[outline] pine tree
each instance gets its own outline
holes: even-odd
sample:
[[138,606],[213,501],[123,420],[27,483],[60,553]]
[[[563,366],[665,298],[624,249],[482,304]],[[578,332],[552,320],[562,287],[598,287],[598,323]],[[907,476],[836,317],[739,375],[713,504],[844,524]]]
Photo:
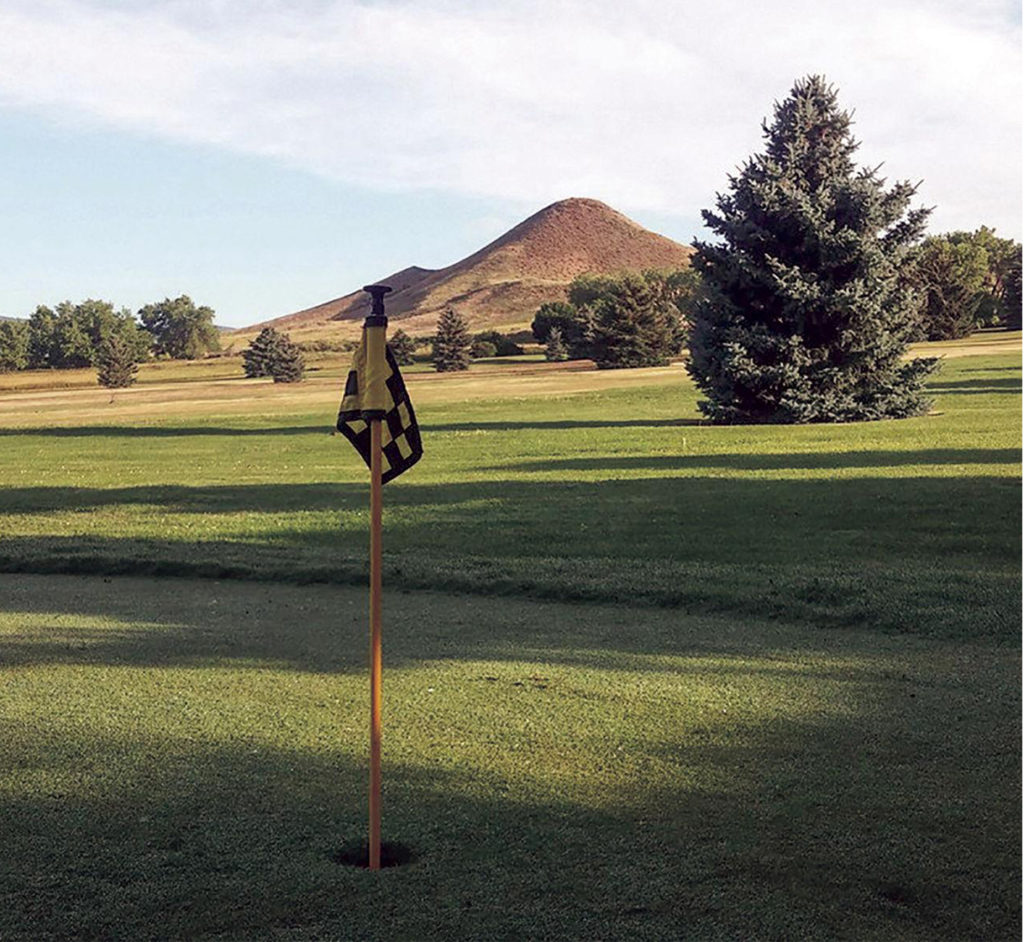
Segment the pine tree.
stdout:
[[248,378],[257,378],[271,376],[273,363],[282,335],[272,327],[267,327],[262,330],[242,354],[244,372]]
[[304,377],[305,363],[302,352],[298,346],[292,342],[287,334],[282,334],[277,344],[270,368],[270,373],[275,383],[289,383],[301,381]]
[[400,366],[404,366],[411,365],[414,361],[414,355],[416,347],[416,343],[402,328],[397,329],[388,342],[396,363]]
[[545,360],[553,362],[559,362],[567,360],[569,357],[568,350],[563,340],[561,329],[556,326],[553,326],[548,329],[545,347]]
[[921,387],[935,360],[902,360],[918,319],[918,300],[901,275],[908,251],[922,234],[929,210],[908,208],[916,187],[901,181],[888,190],[875,169],[857,169],[852,159],[858,145],[850,133],[851,117],[839,108],[836,90],[816,75],[797,82],[786,100],[775,106],[773,123],[764,122],[765,152],[752,157],[730,181],[730,193],[717,196],[717,212],[703,211],[704,223],[724,241],[717,244],[698,243],[694,264],[704,277],[704,289],[691,317],[689,371],[707,399],[698,405],[711,420],[721,422],[837,422],[917,415],[928,408]]
[[137,351],[131,339],[120,332],[109,335],[101,344],[98,356],[98,384],[108,388],[122,388],[131,386],[135,381],[138,366],[136,361]]
[[249,378],[270,377],[276,382],[297,382],[303,378],[305,365],[301,350],[292,342],[287,334],[282,333],[270,326],[262,330],[242,354],[244,374]]
[[627,272],[614,276],[583,275],[575,279],[568,290],[569,301],[581,315],[575,332],[579,339],[569,344],[572,355],[590,357],[602,369],[666,365],[671,357],[679,352],[684,339],[674,290],[669,283],[669,273],[653,271]]
[[465,319],[450,307],[444,313],[439,320],[433,345],[432,360],[438,372],[460,371],[468,369],[471,357],[471,341]]

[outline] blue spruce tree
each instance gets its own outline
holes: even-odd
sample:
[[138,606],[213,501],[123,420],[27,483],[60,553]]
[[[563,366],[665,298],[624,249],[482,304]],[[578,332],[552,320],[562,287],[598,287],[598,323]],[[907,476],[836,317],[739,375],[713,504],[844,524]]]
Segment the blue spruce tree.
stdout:
[[690,374],[707,398],[698,405],[712,422],[842,422],[917,415],[929,407],[922,391],[924,379],[934,368],[935,360],[903,360],[918,321],[919,302],[903,276],[906,254],[922,235],[929,209],[908,209],[916,188],[905,181],[888,188],[876,169],[857,169],[852,158],[859,145],[850,134],[851,116],[838,107],[836,90],[819,76],[798,80],[787,99],[776,105],[772,124],[764,123],[765,152],[751,157],[730,182],[730,192],[717,195],[717,212],[703,211],[704,223],[723,240],[715,244],[699,242],[693,264],[704,276],[704,291],[693,312],[689,332]]

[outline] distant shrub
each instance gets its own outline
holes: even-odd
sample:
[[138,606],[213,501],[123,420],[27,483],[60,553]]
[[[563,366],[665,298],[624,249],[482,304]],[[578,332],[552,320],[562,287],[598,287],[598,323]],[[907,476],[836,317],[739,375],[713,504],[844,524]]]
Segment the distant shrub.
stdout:
[[494,345],[495,351],[491,356],[514,356],[523,354],[523,348],[509,336],[496,330],[489,330],[477,334],[474,338],[474,342],[488,343]]
[[471,351],[471,358],[476,359],[489,358],[497,355],[497,349],[494,343],[484,340],[477,339],[472,342]]
[[338,340],[317,339],[313,340],[299,341],[293,343],[297,348],[305,353],[350,352],[357,346],[356,342],[348,340]]

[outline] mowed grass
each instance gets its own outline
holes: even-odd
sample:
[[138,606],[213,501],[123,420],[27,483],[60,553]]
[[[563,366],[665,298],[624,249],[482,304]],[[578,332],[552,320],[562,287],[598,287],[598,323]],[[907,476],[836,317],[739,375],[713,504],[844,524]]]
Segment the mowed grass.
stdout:
[[386,606],[384,838],[408,846],[413,863],[377,874],[336,864],[331,855],[365,835],[366,728],[365,595],[359,588],[137,578],[2,575],[0,579],[0,655],[4,663],[0,789],[4,855],[0,859],[0,938],[24,940],[79,938],[376,939],[1015,939],[1019,937],[1019,657],[1006,648],[653,609],[498,599],[419,592],[390,594]]
[[[601,373],[487,371],[465,377],[409,376],[427,450],[424,462],[385,489],[385,577],[392,587],[662,606],[948,637],[1016,639],[1020,627],[1020,355],[951,358],[932,385],[938,414],[911,420],[839,426],[714,428],[699,424],[695,391],[681,367]],[[362,584],[366,577],[367,486],[365,469],[344,438],[330,433],[341,379],[339,375],[286,390],[261,380],[131,391],[113,397],[104,391],[10,396],[5,428],[0,425],[0,566],[2,570],[195,575]]]
[[409,376],[428,451],[421,465],[385,488],[385,838],[410,846],[415,862],[377,875],[333,863],[332,853],[364,835],[366,758],[366,473],[348,443],[330,433],[343,366],[290,390],[244,379],[137,389],[23,392],[0,398],[0,766],[0,938],[469,939],[1015,939],[1020,937],[1020,353],[950,358],[933,384],[937,414],[914,420],[833,427],[709,427],[699,424],[695,393],[681,368],[575,374],[526,365],[456,377]]

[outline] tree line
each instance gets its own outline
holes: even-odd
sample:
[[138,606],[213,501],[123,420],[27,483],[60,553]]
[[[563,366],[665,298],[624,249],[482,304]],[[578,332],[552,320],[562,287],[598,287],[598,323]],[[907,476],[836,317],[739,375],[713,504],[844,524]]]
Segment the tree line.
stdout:
[[[704,288],[703,271],[695,267],[686,270],[626,272],[615,275],[580,275],[568,286],[566,300],[545,303],[538,308],[530,328],[537,342],[544,345],[547,360],[592,359],[601,369],[664,365],[687,346],[693,310]],[[956,232],[930,236],[908,249],[899,274],[909,291],[907,298],[908,341],[961,339],[982,327],[1021,328],[1021,243],[996,236],[994,230],[983,226],[974,232]]]
[[[690,269],[579,276],[570,284],[565,299],[540,306],[533,319],[532,332],[548,359],[589,358],[602,369],[662,365],[687,348],[687,370],[706,397],[699,406],[711,421],[815,422],[910,416],[927,410],[923,382],[936,366],[934,360],[904,358],[911,341],[962,338],[981,326],[1021,327],[1021,245],[988,229],[924,236],[930,209],[911,206],[918,188],[904,181],[889,186],[877,168],[856,167],[850,115],[839,107],[837,90],[818,75],[799,80],[762,127],[766,146],[744,163],[702,218],[718,241],[698,241]],[[97,366],[103,375],[128,381],[134,364],[152,355],[192,359],[218,347],[212,311],[183,296],[143,307],[136,316],[100,300],[38,308],[27,322],[0,321],[0,370]],[[522,348],[496,330],[472,336],[462,315],[450,308],[440,317],[430,356],[437,371],[465,370],[474,356],[512,355]],[[243,354],[245,374],[289,382],[302,377],[301,350],[284,335],[268,327]],[[398,362],[410,362],[418,342],[397,330],[390,342]]]
[[186,295],[143,306],[135,315],[125,307],[117,311],[111,302],[91,299],[77,303],[65,300],[52,308],[40,304],[27,320],[7,320],[0,322],[0,372],[28,369],[65,369],[98,366],[115,356],[133,363],[143,362],[153,356],[181,359],[195,359],[219,348],[218,329],[213,325],[214,312],[211,308],[197,305]]

